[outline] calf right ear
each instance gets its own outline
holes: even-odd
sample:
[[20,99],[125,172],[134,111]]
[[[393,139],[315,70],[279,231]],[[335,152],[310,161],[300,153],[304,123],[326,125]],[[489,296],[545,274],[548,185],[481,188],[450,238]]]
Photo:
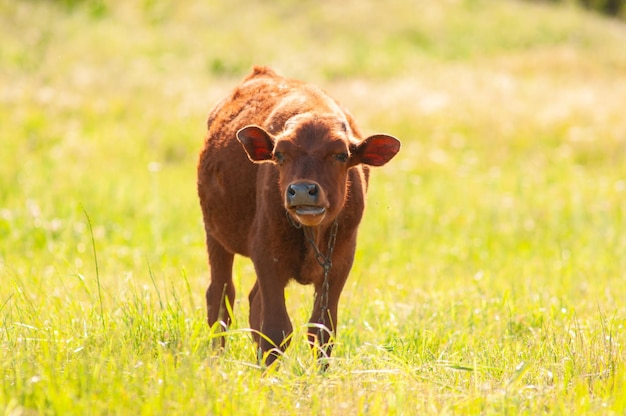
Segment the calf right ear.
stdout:
[[254,125],[249,125],[239,130],[236,134],[237,138],[243,146],[250,160],[254,162],[272,161],[273,153],[275,138],[267,132],[261,127]]

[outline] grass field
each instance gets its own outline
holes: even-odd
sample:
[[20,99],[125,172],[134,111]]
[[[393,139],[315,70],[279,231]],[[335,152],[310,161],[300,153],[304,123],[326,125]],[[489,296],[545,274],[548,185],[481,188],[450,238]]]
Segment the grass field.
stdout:
[[[181,2],[158,0],[136,2],[0,1],[0,415],[61,414],[321,414],[325,415],[398,414],[626,414],[626,351],[626,25],[570,7],[500,0],[372,1]],[[209,279],[202,224],[195,189],[195,170],[209,108],[247,73],[253,64],[268,64],[284,75],[318,83],[350,109],[366,134],[385,132],[402,139],[403,150],[390,164],[373,172],[366,216],[360,230],[357,258],[340,304],[337,344],[329,371],[319,372],[304,339],[313,290],[293,284],[286,293],[296,335],[278,367],[265,372],[258,368],[247,324],[247,295],[255,276],[247,258],[235,262],[238,297],[227,349],[222,355],[211,349],[212,333],[205,323],[204,291]]]

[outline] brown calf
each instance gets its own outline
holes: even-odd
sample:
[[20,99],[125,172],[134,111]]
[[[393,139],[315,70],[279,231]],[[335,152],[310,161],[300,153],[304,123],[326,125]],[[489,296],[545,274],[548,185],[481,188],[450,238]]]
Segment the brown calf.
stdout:
[[255,67],[252,73],[227,97],[217,104],[208,117],[208,132],[198,167],[198,192],[204,220],[211,278],[206,294],[209,326],[218,323],[227,326],[230,322],[227,305],[232,306],[235,299],[232,271],[234,254],[251,257],[258,277],[249,296],[250,306],[249,321],[264,362],[269,365],[288,344],[292,328],[285,304],[284,289],[291,279],[315,286],[315,303],[310,321],[309,338],[312,346],[318,341],[321,353],[328,356],[333,348],[328,335],[336,330],[338,301],[354,259],[358,226],[363,213],[369,173],[367,165],[380,166],[392,159],[400,149],[400,142],[390,135],[374,135],[363,139],[351,115],[320,89],[298,81],[282,78],[269,68]]

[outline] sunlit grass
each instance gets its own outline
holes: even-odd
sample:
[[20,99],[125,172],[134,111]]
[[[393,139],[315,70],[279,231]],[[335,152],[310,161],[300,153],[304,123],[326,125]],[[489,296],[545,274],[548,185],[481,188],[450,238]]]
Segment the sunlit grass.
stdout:
[[[626,90],[626,30],[622,24],[568,8],[533,3],[484,1],[400,2],[341,2],[210,3],[157,1],[114,5],[93,1],[74,8],[50,2],[0,2],[0,379],[0,408],[5,414],[498,414],[623,414],[626,408],[624,353],[626,242],[626,120],[622,113]],[[328,371],[321,373],[304,340],[312,296],[311,287],[290,286],[286,295],[296,334],[278,367],[262,372],[247,325],[247,293],[255,279],[251,262],[240,258],[235,265],[238,298],[224,353],[212,349],[214,333],[205,323],[204,293],[209,275],[195,185],[195,166],[209,108],[256,63],[272,65],[286,75],[317,82],[351,109],[365,133],[386,132],[400,137],[404,148],[394,161],[372,173],[368,208],[360,231],[357,258],[340,305],[337,345]]]

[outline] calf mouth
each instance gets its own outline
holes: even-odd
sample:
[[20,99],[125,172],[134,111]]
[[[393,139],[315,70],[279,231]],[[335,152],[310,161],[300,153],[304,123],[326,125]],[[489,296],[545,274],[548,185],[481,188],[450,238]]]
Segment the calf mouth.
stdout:
[[325,216],[326,212],[326,208],[321,206],[311,205],[299,205],[297,206],[292,206],[289,210],[292,214],[302,225],[307,226],[315,226],[321,223]]

